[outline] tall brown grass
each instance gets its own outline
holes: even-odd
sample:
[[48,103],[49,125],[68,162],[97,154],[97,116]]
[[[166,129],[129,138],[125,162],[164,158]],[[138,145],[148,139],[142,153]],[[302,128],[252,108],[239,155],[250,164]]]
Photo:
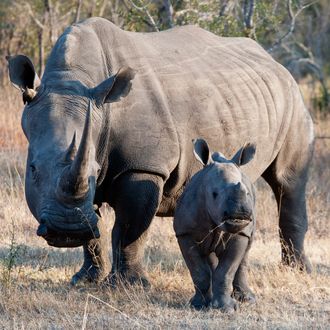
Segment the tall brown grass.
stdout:
[[[329,215],[330,139],[316,139],[315,152],[310,173],[307,196],[310,225],[306,240],[306,251],[314,267],[314,272],[310,275],[280,266],[280,248],[278,236],[278,218],[274,198],[265,183],[258,181],[257,222],[258,226],[256,237],[250,256],[249,281],[259,300],[256,305],[241,305],[240,310],[233,315],[226,315],[214,310],[195,312],[188,307],[188,301],[193,292],[192,283],[179,251],[173,231],[171,219],[156,218],[152,224],[145,256],[145,262],[153,287],[147,292],[140,288],[120,286],[115,290],[105,289],[92,284],[80,284],[76,287],[70,287],[69,280],[73,273],[79,269],[82,261],[82,249],[56,249],[49,246],[35,234],[37,224],[27,208],[24,196],[24,169],[27,144],[20,128],[22,103],[19,94],[11,89],[3,89],[0,96],[0,310],[0,328],[48,329],[64,329],[167,328],[220,329],[224,328],[261,329],[328,329],[330,325],[330,266]],[[316,136],[329,134],[330,122],[328,118],[315,116]],[[104,206],[102,212],[109,222],[109,231],[113,223],[114,215],[110,207]]]

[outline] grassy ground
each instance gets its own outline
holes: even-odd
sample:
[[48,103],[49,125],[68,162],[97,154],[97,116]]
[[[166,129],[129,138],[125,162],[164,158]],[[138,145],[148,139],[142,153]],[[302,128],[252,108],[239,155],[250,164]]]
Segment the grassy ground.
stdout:
[[[187,303],[193,292],[192,283],[179,251],[173,231],[171,219],[158,218],[153,222],[145,255],[145,261],[153,288],[146,292],[137,287],[120,287],[115,290],[104,289],[88,284],[72,288],[69,284],[70,276],[81,267],[82,251],[78,249],[59,249],[51,248],[35,234],[37,225],[26,206],[23,189],[24,168],[26,144],[20,128],[21,100],[11,89],[9,93],[3,91],[0,100],[0,316],[0,328],[29,329],[41,328],[58,329],[161,328],[270,329],[330,329],[330,246],[328,221],[330,212],[330,139],[317,139],[308,188],[308,208],[310,227],[306,240],[306,251],[314,267],[313,274],[307,275],[280,266],[280,249],[277,231],[277,213],[274,199],[269,189],[262,181],[258,182],[257,234],[250,256],[249,280],[259,302],[255,305],[241,305],[240,310],[233,315],[225,315],[218,311],[195,312],[190,309]],[[320,136],[329,135],[330,121],[325,118],[315,118],[316,135]],[[109,219],[110,229],[113,222],[113,211],[103,206],[102,213]]]

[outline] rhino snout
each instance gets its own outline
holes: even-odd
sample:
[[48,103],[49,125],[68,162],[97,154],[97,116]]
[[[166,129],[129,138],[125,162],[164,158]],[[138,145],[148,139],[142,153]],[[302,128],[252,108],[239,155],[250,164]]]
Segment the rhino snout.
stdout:
[[220,222],[219,228],[224,231],[230,233],[234,234],[239,232],[252,223],[253,219],[252,211],[246,211],[243,213],[231,213],[227,211],[225,211],[223,217]]
[[40,223],[36,232],[38,236],[42,237],[46,240],[49,245],[57,247],[75,247],[83,245],[87,241],[101,237],[97,225],[97,216],[93,211],[93,214],[89,214],[88,218],[86,217],[86,224],[85,221],[78,220],[74,222],[68,222],[68,219],[64,217],[61,222],[57,219],[53,219],[52,215],[49,215],[44,212],[40,218]]

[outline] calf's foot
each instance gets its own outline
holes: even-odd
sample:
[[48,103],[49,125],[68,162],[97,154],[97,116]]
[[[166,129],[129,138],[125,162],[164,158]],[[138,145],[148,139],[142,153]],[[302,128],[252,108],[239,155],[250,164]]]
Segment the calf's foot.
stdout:
[[212,308],[218,309],[226,313],[232,313],[237,310],[238,310],[238,303],[233,299],[229,296],[221,296],[217,297],[214,297],[212,300]]
[[190,306],[195,309],[198,310],[205,309],[203,308],[208,308],[210,304],[211,300],[209,298],[199,294],[195,294],[191,299],[190,302]]
[[232,296],[234,298],[240,302],[246,302],[252,304],[256,303],[256,298],[254,294],[251,290],[246,290],[234,289]]

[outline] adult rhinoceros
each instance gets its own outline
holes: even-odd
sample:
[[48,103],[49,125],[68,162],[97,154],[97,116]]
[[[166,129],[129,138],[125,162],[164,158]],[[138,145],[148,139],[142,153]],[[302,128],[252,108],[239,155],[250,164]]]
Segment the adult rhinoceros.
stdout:
[[195,26],[180,27],[159,33],[133,33],[123,31],[105,19],[92,18],[66,29],[53,48],[41,81],[35,72],[32,62],[23,55],[8,57],[10,77],[13,84],[19,87],[26,103],[22,118],[22,126],[29,143],[26,176],[26,198],[31,211],[40,224],[37,233],[51,245],[59,247],[73,247],[83,245],[85,261],[82,268],[73,278],[73,283],[85,276],[98,280],[108,272],[108,255],[103,243],[106,239],[97,207],[106,202],[115,210],[115,222],[112,234],[113,264],[109,278],[115,279],[118,274],[132,281],[139,279],[148,284],[141,265],[145,235],[154,216],[172,216],[177,200],[190,177],[201,168],[193,158],[191,139],[198,137],[207,139],[212,150],[223,150],[229,156],[248,140],[256,143],[258,150],[254,159],[244,170],[253,182],[261,176],[270,184],[280,206],[280,230],[282,241],[282,257],[285,263],[310,268],[303,246],[307,225],[305,189],[313,139],[312,121],[304,106],[297,84],[287,70],[275,61],[253,40],[242,38],[222,38]]

